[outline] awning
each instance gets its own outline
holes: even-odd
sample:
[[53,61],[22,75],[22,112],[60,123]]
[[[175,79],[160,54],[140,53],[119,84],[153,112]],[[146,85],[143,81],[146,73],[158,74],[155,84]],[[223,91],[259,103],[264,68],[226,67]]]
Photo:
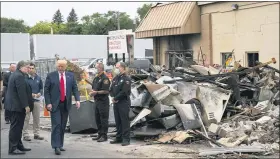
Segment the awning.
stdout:
[[200,9],[196,2],[173,2],[173,3],[157,5],[151,8],[136,30],[136,38],[147,38],[161,36],[176,35],[183,34],[187,34],[200,33],[201,29],[200,28]]

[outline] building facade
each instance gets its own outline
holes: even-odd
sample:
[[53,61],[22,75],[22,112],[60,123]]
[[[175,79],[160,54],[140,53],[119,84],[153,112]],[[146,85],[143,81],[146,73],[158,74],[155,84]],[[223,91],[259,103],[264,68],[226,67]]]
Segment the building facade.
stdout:
[[[193,50],[193,60],[201,64],[203,56],[206,64],[224,64],[226,59],[231,55],[234,55],[235,60],[240,62],[242,66],[255,66],[255,61],[268,62],[274,57],[279,62],[279,2],[177,2],[168,4],[153,6],[136,30],[136,38],[153,38],[154,48],[154,63],[162,65],[167,63],[167,52],[171,50],[185,50],[189,49]],[[151,29],[149,22],[151,18],[157,14],[157,23]],[[279,63],[270,65],[279,69]],[[172,28],[180,28],[175,31],[172,32]]]

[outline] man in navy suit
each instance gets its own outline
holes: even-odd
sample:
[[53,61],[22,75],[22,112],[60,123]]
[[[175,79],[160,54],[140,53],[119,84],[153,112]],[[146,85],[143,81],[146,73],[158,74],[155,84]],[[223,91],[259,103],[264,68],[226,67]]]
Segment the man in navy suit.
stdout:
[[66,60],[57,60],[57,71],[52,72],[48,74],[45,82],[44,93],[46,107],[51,113],[51,124],[52,124],[51,143],[52,147],[55,151],[55,155],[60,155],[62,151],[66,151],[63,147],[64,138],[64,134],[68,118],[68,115],[72,105],[72,94],[74,95],[76,102],[76,108],[79,109],[80,105],[80,97],[76,81],[75,81],[73,73],[65,71],[66,70],[67,62]]

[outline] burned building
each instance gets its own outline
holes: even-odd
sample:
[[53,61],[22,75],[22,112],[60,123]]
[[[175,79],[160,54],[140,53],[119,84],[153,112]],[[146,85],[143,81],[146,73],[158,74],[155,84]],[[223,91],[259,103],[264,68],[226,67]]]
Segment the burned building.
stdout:
[[[170,57],[175,53],[180,56],[187,52],[189,57],[200,64],[211,65],[216,64],[223,65],[227,58],[234,55],[235,60],[240,62],[241,66],[250,67],[256,65],[255,61],[268,61],[273,57],[279,60],[279,2],[173,2],[166,4],[157,4],[151,8],[136,30],[136,38],[153,38],[154,64],[159,65],[164,65],[169,66]],[[274,65],[274,67],[279,69],[279,65]]]

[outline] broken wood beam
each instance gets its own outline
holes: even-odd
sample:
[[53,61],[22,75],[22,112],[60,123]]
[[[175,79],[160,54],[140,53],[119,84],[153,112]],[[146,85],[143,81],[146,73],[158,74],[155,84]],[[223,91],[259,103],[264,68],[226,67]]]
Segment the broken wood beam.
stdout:
[[223,147],[227,147],[227,146],[220,143],[219,143],[213,139],[211,139],[211,138],[206,136],[201,132],[197,130],[194,130],[195,133],[194,134],[196,133],[205,139],[209,141],[210,141],[218,146]]

